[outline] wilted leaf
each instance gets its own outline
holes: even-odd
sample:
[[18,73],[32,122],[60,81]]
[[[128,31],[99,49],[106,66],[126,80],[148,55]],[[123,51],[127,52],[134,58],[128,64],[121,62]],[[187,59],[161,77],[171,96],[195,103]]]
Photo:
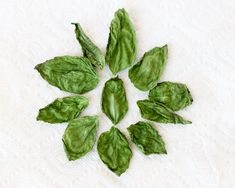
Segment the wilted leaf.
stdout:
[[39,113],[37,117],[37,120],[41,120],[50,123],[60,123],[69,121],[74,119],[88,106],[88,102],[89,103],[87,98],[82,96],[73,96],[69,97],[59,98],[54,101],[45,107],[39,110]]
[[160,102],[162,103],[169,108],[174,111],[177,111],[184,108],[192,103],[193,100],[191,95],[186,85],[185,84],[170,82],[161,82],[163,83],[158,83],[157,86],[150,90],[149,95],[149,99],[156,102]]
[[102,110],[114,124],[116,124],[122,119],[123,119],[126,114],[128,110],[128,105],[126,97],[125,89],[123,83],[123,81],[117,77],[111,79],[106,82],[102,93]]
[[131,125],[127,128],[130,135],[131,139],[142,152],[146,155],[155,154],[153,153],[162,154],[166,154],[165,144],[162,138],[154,128],[149,123],[141,121],[137,122],[139,123],[133,124]]
[[52,85],[57,87],[62,90],[74,93],[81,94],[89,91],[95,88],[99,82],[99,78],[91,64],[87,58],[74,57],[70,56],[63,56],[59,57],[56,57],[41,64],[39,64],[35,67],[44,79],[47,81]]
[[101,69],[103,69],[105,65],[105,57],[102,53],[100,49],[96,46],[84,32],[80,24],[78,23],[72,23],[75,25],[75,29],[76,37],[80,44],[81,45],[84,56],[88,58],[94,66],[98,66]]
[[105,56],[106,61],[109,66],[110,69],[114,75],[118,73],[120,71],[130,66],[134,62],[136,54],[136,37],[134,29],[127,12],[123,9],[119,9],[115,14],[115,16],[111,23],[110,30],[109,38],[107,47],[106,58]]
[[140,110],[141,114],[142,117],[149,120],[162,123],[171,123],[178,124],[176,123],[183,124],[191,124],[191,121],[186,120],[182,117],[174,113],[168,108],[161,103],[157,102],[153,102],[148,100],[140,100],[136,102]]
[[94,145],[96,138],[96,131],[99,123],[98,122],[98,116],[85,116],[76,119],[70,122],[67,127],[63,136],[63,140],[64,146],[65,151],[69,160],[75,160],[80,158],[90,151],[91,151]]
[[106,164],[109,169],[119,176],[124,172],[126,171],[129,166],[130,160],[132,157],[132,152],[129,146],[129,144],[125,136],[116,128],[112,127],[109,131],[102,133],[100,137],[99,138],[97,147],[99,155],[102,161]]
[[131,81],[134,85],[137,88],[143,91],[146,91],[151,89],[157,85],[157,81],[158,81],[163,71],[166,62],[168,50],[166,45],[162,47],[161,48],[157,47],[145,53],[141,60],[136,64],[129,70],[129,77]]

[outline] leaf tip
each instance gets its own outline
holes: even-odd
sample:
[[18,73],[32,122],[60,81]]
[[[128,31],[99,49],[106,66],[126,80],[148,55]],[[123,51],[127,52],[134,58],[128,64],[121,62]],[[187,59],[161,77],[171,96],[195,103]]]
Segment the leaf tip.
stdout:
[[75,26],[75,28],[77,28],[81,25],[78,23],[72,22],[71,24]]
[[39,71],[41,66],[41,64],[37,64],[34,68],[35,70]]
[[192,124],[192,121],[188,120],[186,120],[184,124]]
[[166,44],[162,47],[164,48],[168,48],[168,45]]
[[114,173],[119,177],[123,174],[121,173],[117,173],[119,172],[115,173],[117,172]]
[[127,11],[123,8],[119,8],[116,12],[125,12]]

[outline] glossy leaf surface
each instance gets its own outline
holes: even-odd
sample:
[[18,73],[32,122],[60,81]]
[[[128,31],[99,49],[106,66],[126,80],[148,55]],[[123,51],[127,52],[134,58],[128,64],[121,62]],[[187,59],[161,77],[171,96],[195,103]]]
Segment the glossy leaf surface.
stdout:
[[128,104],[125,91],[124,85],[122,80],[117,77],[113,78],[112,78],[106,82],[102,93],[102,110],[113,123],[116,124],[122,119],[123,119],[126,114],[128,110]]
[[69,123],[67,128],[66,129],[62,139],[64,144],[64,148],[66,153],[69,160],[75,160],[80,158],[90,151],[91,151],[94,145],[96,138],[96,131],[99,123],[98,122],[98,116],[85,116],[76,119],[70,122]]
[[45,63],[39,64],[35,67],[44,79],[50,83],[52,85],[57,87],[62,90],[74,93],[81,94],[89,91],[95,88],[99,82],[99,78],[95,71],[90,62],[87,58],[83,58],[70,56],[62,56],[60,57],[55,57],[54,59],[48,60]]
[[123,9],[119,9],[115,14],[115,16],[111,23],[109,36],[106,55],[106,61],[112,73],[115,75],[120,71],[126,69],[124,68],[130,67],[133,62],[134,62],[136,55],[136,35],[134,29],[127,12]]
[[149,99],[156,102],[160,102],[162,103],[169,108],[174,111],[177,111],[184,108],[192,103],[193,101],[192,97],[186,85],[184,84],[172,82],[161,82],[163,83],[158,83],[157,86],[150,90],[149,95]]
[[50,123],[60,123],[69,121],[74,119],[88,106],[88,102],[89,103],[87,98],[82,96],[71,96],[69,97],[59,98],[54,101],[45,107],[39,110],[39,115],[38,113],[37,120],[39,120],[44,121]]
[[113,127],[109,131],[102,133],[100,137],[99,138],[97,147],[99,155],[102,161],[106,164],[109,169],[119,176],[128,169],[130,161],[132,157],[132,152],[129,146],[129,144],[126,138],[117,128]]
[[84,32],[80,24],[78,23],[72,23],[75,25],[75,29],[76,37],[80,44],[81,45],[84,56],[88,58],[94,66],[98,66],[101,69],[103,69],[105,65],[105,57],[102,53],[100,49],[96,46]]
[[167,58],[168,51],[167,46],[166,44],[165,46],[161,47],[157,47],[145,53],[141,60],[136,64],[129,70],[129,77],[131,81],[134,85],[137,88],[143,91],[147,91],[151,89],[157,85],[157,81],[158,81],[163,71]]
[[161,123],[165,123],[182,124],[191,124],[192,122],[187,120],[171,111],[171,110],[161,103],[157,102],[153,102],[148,100],[140,100],[136,102],[140,110],[141,114],[141,116],[145,119]]
[[134,142],[139,149],[146,155],[155,154],[153,153],[160,154],[166,154],[165,144],[162,138],[158,133],[157,130],[154,129],[151,124],[150,124],[146,122],[140,121],[136,123],[131,125],[127,128],[131,138],[132,142]]

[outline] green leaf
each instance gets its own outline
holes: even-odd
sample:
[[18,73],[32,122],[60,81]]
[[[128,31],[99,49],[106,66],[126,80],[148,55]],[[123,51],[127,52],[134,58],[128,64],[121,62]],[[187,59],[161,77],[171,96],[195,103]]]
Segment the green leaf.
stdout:
[[130,135],[131,139],[142,152],[146,155],[155,154],[153,153],[162,154],[166,154],[165,144],[162,138],[154,128],[149,123],[140,121],[138,123],[134,124],[131,125],[127,128]]
[[75,29],[76,37],[80,44],[81,45],[84,56],[88,58],[94,66],[98,66],[101,69],[103,69],[105,65],[105,57],[102,53],[100,49],[96,46],[84,32],[80,24],[78,23],[73,23],[71,24],[75,25]]
[[157,85],[157,81],[158,81],[163,71],[166,61],[168,52],[167,45],[164,46],[159,48],[159,47],[154,48],[151,50],[145,53],[141,60],[136,64],[129,70],[129,77],[131,81],[134,85],[137,88],[143,91],[147,91],[151,89]]
[[113,127],[109,131],[102,133],[99,138],[97,147],[99,155],[102,161],[106,164],[109,169],[119,176],[128,169],[130,161],[132,157],[132,152],[129,146],[129,144],[126,138],[117,128]]
[[50,123],[60,123],[69,121],[74,119],[88,106],[88,102],[89,103],[87,98],[82,96],[73,96],[69,97],[59,98],[54,101],[45,107],[39,110],[39,113],[37,117],[37,120],[41,120]]
[[126,96],[125,89],[123,83],[123,81],[117,77],[113,78],[112,78],[105,83],[102,94],[102,110],[113,123],[116,124],[120,122],[120,120],[122,120],[126,114],[128,110],[128,104]]
[[106,55],[105,59],[108,64],[111,71],[115,76],[119,71],[123,70],[128,67],[130,67],[133,62],[134,62],[136,55],[136,35],[134,29],[127,12],[123,9],[119,9],[115,14],[115,16],[111,23]]
[[69,160],[75,160],[80,158],[90,151],[91,151],[94,145],[96,138],[96,131],[99,123],[98,122],[98,116],[85,116],[76,119],[70,122],[69,123],[67,128],[66,129],[62,139],[64,146],[65,151]]
[[174,111],[177,111],[184,108],[189,105],[193,102],[192,96],[191,96],[190,92],[185,84],[170,82],[161,82],[163,83],[158,83],[158,85],[151,90],[150,89],[149,95],[149,99],[156,102],[160,102],[162,103],[169,108]]
[[59,57],[56,57],[41,64],[39,64],[35,67],[44,79],[47,81],[52,85],[57,87],[62,90],[74,93],[81,94],[89,91],[95,88],[99,82],[99,78],[91,64],[87,58],[74,57],[70,56],[63,56]]
[[140,110],[141,114],[142,117],[149,120],[162,123],[171,123],[178,124],[176,123],[183,124],[190,124],[193,122],[184,119],[184,118],[174,113],[168,108],[163,104],[158,102],[154,102],[147,100],[140,100],[136,102]]

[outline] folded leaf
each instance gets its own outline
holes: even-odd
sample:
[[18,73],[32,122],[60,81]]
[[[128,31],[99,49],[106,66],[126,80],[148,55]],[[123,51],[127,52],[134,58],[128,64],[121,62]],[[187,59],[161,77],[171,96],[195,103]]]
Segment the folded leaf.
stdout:
[[106,164],[109,169],[119,176],[128,169],[130,161],[132,157],[132,152],[129,146],[129,144],[125,136],[116,128],[112,127],[109,131],[102,133],[99,138],[97,147],[99,155],[102,161]]
[[164,46],[159,48],[159,47],[154,48],[151,50],[145,53],[141,60],[136,64],[129,70],[129,77],[131,81],[134,85],[137,88],[143,91],[147,91],[151,89],[157,85],[157,81],[158,81],[163,71],[166,61],[168,52],[167,45]]
[[154,102],[147,100],[140,100],[136,102],[140,110],[142,118],[161,123],[171,123],[178,124],[176,123],[183,124],[190,124],[193,122],[184,119],[184,118],[174,113],[168,108],[163,104],[158,102]]
[[156,102],[160,102],[162,103],[169,108],[174,111],[177,111],[184,108],[192,103],[193,100],[191,95],[186,85],[185,84],[170,82],[161,82],[163,83],[158,83],[157,86],[150,90],[149,95],[149,99]]
[[69,160],[75,160],[80,158],[90,151],[91,151],[94,145],[96,138],[96,131],[99,123],[98,122],[98,116],[85,116],[76,119],[70,122],[69,123],[67,128],[66,129],[62,140],[64,144],[64,148],[66,153]]
[[119,9],[115,14],[115,16],[111,23],[106,55],[105,59],[110,69],[114,75],[118,73],[120,71],[130,66],[134,62],[136,55],[136,35],[134,29],[127,12],[123,9]]
[[84,56],[88,58],[94,66],[98,66],[101,69],[103,69],[105,65],[105,57],[102,53],[100,49],[96,46],[84,32],[82,28],[79,23],[71,23],[75,25],[75,29],[76,37],[80,44],[81,45]]
[[57,87],[62,90],[74,93],[81,94],[89,91],[95,88],[99,82],[99,78],[91,64],[87,58],[74,57],[70,56],[63,56],[59,57],[56,57],[41,64],[39,64],[35,67],[44,79],[47,81],[52,85]]
[[116,124],[122,119],[123,119],[126,114],[128,110],[128,105],[125,90],[123,83],[123,81],[117,77],[111,79],[106,82],[102,93],[102,110],[113,123]]
[[155,154],[153,153],[162,154],[166,154],[165,144],[162,138],[158,133],[157,130],[154,129],[151,124],[150,124],[146,122],[140,121],[135,124],[130,125],[128,128],[127,128],[130,135],[131,139],[142,152],[146,155]]
[[45,107],[39,110],[39,113],[37,117],[37,120],[41,120],[50,123],[60,123],[69,121],[74,119],[88,106],[88,102],[89,103],[87,98],[82,96],[73,96],[69,97],[59,98],[54,101]]

